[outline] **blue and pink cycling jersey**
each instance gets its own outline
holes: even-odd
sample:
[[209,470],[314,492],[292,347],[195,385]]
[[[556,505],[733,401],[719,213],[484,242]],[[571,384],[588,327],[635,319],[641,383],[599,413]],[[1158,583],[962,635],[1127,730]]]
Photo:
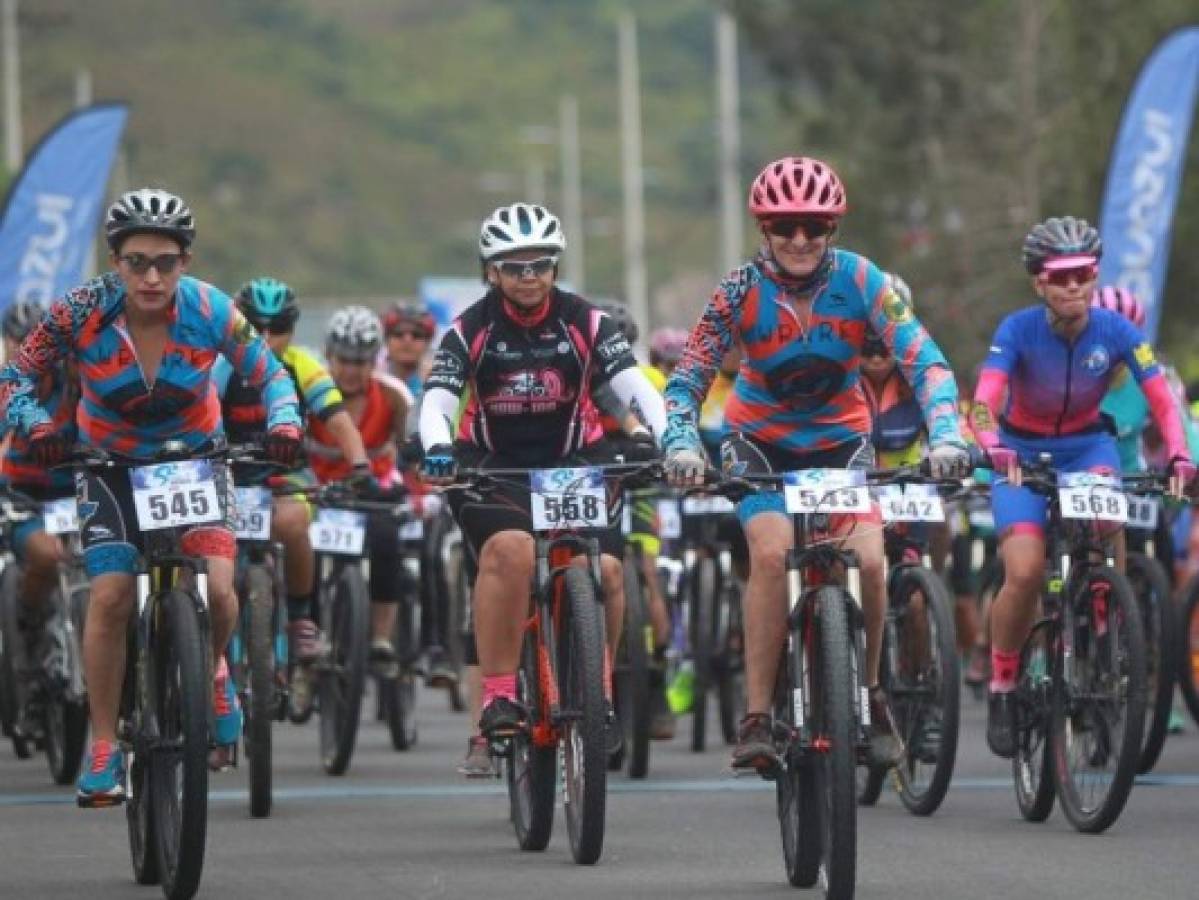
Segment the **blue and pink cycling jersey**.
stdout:
[[283,424],[300,425],[295,392],[286,370],[224,292],[187,275],[180,278],[168,330],[168,338],[157,374],[148,386],[125,325],[126,289],[116,273],[107,273],[89,281],[55,301],[21,347],[15,359],[0,372],[0,411],[8,425],[27,437],[36,426],[52,423],[51,413],[39,401],[36,389],[39,378],[70,356],[77,362],[81,391],[76,420],[82,441],[133,458],[149,457],[168,439],[180,440],[192,449],[223,433],[220,402],[210,372],[219,355],[224,355],[240,375],[262,388],[270,427]]
[[668,420],[663,449],[699,448],[698,412],[726,352],[738,341],[744,349],[743,362],[725,412],[726,428],[795,455],[815,453],[862,442],[871,435],[871,412],[860,385],[860,352],[867,328],[873,328],[892,351],[923,412],[932,443],[962,443],[956,411],[957,387],[945,358],[906,304],[891,290],[883,272],[865,257],[838,248],[832,251],[828,279],[813,297],[809,314],[800,313],[787,284],[763,255],[727,275],[706,307],[665,390]]
[[[1144,393],[1168,448],[1169,458],[1190,458],[1180,415],[1152,349],[1138,329],[1120,315],[1107,309],[1092,309],[1085,329],[1071,341],[1053,332],[1044,306],[1033,306],[1007,316],[996,331],[976,389],[973,425],[981,445],[989,450],[1001,445],[1013,449],[1023,461],[1048,452],[1057,471],[1120,471],[1120,457],[1107,423],[1101,418],[1101,404],[1120,363],[1125,363]],[[992,496],[997,531],[1043,530],[1046,499],[1025,488],[1015,488],[998,477]]]

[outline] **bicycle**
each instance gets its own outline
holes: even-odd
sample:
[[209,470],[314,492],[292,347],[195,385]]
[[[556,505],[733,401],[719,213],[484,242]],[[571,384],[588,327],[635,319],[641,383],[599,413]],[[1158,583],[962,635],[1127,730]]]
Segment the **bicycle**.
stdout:
[[0,499],[5,524],[3,545],[8,548],[13,525],[34,515],[42,516],[45,531],[63,541],[68,560],[58,568],[57,584],[47,599],[47,609],[33,636],[21,633],[19,596],[20,569],[9,548],[0,561],[0,654],[0,717],[18,759],[30,758],[34,747],[45,751],[50,776],[55,784],[69,784],[76,778],[82,761],[88,725],[87,693],[83,679],[82,636],[88,597],[88,585],[81,561],[73,497],[40,502],[7,486]]
[[1158,530],[1162,511],[1157,497],[1141,497],[1134,491],[1128,491],[1128,520],[1125,532],[1128,545],[1124,569],[1141,611],[1147,658],[1147,721],[1137,771],[1142,774],[1152,770],[1160,756],[1167,736],[1173,704],[1174,685],[1178,677],[1180,646],[1175,636],[1180,630],[1180,614],[1174,598],[1170,574],[1158,556]]
[[794,887],[810,887],[820,879],[829,898],[852,898],[856,881],[856,823],[855,768],[860,754],[868,751],[870,715],[867,686],[864,676],[865,620],[861,605],[860,575],[856,554],[841,548],[840,539],[829,534],[829,514],[869,513],[871,505],[865,470],[811,469],[783,474],[723,478],[703,490],[737,500],[760,488],[782,489],[794,531],[793,547],[786,556],[788,635],[778,670],[774,703],[776,764],[762,776],[774,781],[787,878]]
[[[205,561],[182,553],[180,543],[181,530],[199,523],[219,521],[224,517],[214,464],[256,461],[257,448],[233,446],[194,452],[177,442],[167,442],[152,460],[132,459],[81,447],[66,463],[81,471],[128,470],[144,544],[143,564],[137,574],[135,615],[131,616],[117,736],[129,760],[126,776],[126,814],[134,876],[140,884],[160,883],[169,900],[189,899],[198,889],[204,861],[207,819],[208,756],[212,731],[210,626]],[[85,496],[79,500],[80,517],[86,519],[90,502]]]
[[[564,777],[564,803],[571,854],[577,864],[595,864],[602,853],[605,827],[608,754],[606,744],[611,694],[605,638],[598,539],[585,536],[586,529],[607,527],[609,512],[608,479],[620,479],[625,487],[660,475],[658,463],[618,463],[604,465],[550,469],[485,469],[460,471],[457,484],[448,489],[484,495],[504,481],[529,482],[535,544],[535,570],[517,677],[517,699],[528,712],[528,726],[510,738],[493,740],[489,749],[498,767],[506,771],[511,817],[520,849],[539,852],[547,847],[552,831],[559,753]],[[573,564],[580,554],[588,559],[585,567]]]
[[[885,533],[885,551],[888,563],[888,607],[884,626],[879,680],[888,697],[897,728],[908,750],[905,758],[894,770],[894,786],[904,806],[915,815],[931,815],[942,803],[952,779],[958,739],[960,666],[957,651],[952,599],[940,577],[933,571],[926,535],[915,532],[922,525],[945,522],[944,502],[961,489],[960,482],[939,482],[922,474],[918,466],[871,473],[870,482],[876,485],[884,522],[890,524]],[[877,801],[887,772],[877,767],[867,767],[858,802],[869,806]]]
[[[1056,473],[1044,458],[1023,468],[1022,485],[1047,497],[1046,576],[1042,615],[1021,647],[1016,690],[1016,751],[1012,764],[1018,809],[1027,821],[1044,821],[1059,797],[1064,815],[1078,831],[1100,833],[1117,819],[1129,796],[1141,751],[1146,699],[1146,652],[1141,618],[1129,581],[1115,569],[1107,544],[1096,525],[1098,521],[1122,522],[1127,505],[1119,479],[1090,473]],[[1161,490],[1162,478],[1154,475],[1125,476],[1124,485],[1147,491]]]
[[244,738],[248,770],[250,815],[255,818],[269,817],[272,804],[272,722],[285,720],[289,693],[287,665],[288,655],[287,614],[283,546],[270,538],[274,496],[293,493],[295,488],[237,487],[234,529],[238,544],[235,585],[240,602],[238,621],[226,652],[245,715]]

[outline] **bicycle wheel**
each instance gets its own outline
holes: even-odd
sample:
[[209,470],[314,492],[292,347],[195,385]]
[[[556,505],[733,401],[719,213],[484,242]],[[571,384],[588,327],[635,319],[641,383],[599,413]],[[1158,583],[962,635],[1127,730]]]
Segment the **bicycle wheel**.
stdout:
[[17,729],[22,710],[24,692],[18,680],[18,659],[22,652],[21,645],[24,640],[17,623],[17,595],[20,569],[13,563],[9,563],[0,574],[0,676],[0,713],[4,716],[5,732],[10,738],[15,755],[20,759],[28,759],[32,754],[31,741]]
[[606,739],[606,707],[604,695],[604,634],[600,600],[589,572],[571,566],[563,575],[566,606],[560,628],[558,676],[563,705],[571,714],[564,724],[563,735],[564,750],[565,814],[572,855],[577,864],[594,864],[601,856],[605,826],[607,762]]
[[713,640],[715,628],[715,607],[720,576],[716,561],[707,555],[697,558],[695,574],[691,581],[692,595],[690,632],[692,658],[694,669],[692,717],[693,721],[691,748],[692,752],[703,752],[706,744],[706,729],[708,698],[708,691],[713,682]]
[[529,728],[512,737],[506,766],[511,818],[521,850],[539,852],[547,846],[552,832],[557,772],[557,742],[544,716],[541,700],[541,676],[538,659],[540,647],[535,629],[528,627],[524,633],[520,666],[517,677],[517,698],[529,713]]
[[198,614],[199,600],[188,591],[173,588],[161,601],[152,651],[151,704],[159,733],[150,751],[150,797],[163,893],[171,900],[184,900],[193,896],[199,887],[205,851],[207,812],[209,724],[211,681],[207,642],[201,630]]
[[811,680],[807,690],[812,749],[799,756],[790,752],[784,779],[790,783],[779,795],[789,803],[779,809],[788,879],[794,886],[809,887],[822,878],[827,897],[840,900],[854,896],[856,877],[856,806],[855,783],[856,745],[854,651],[846,609],[849,599],[840,587],[821,587],[811,599],[812,613],[795,639],[805,641]]
[[1181,634],[1182,646],[1179,651],[1178,681],[1186,705],[1193,720],[1199,725],[1199,576],[1195,576],[1188,583],[1183,591]]
[[378,680],[380,694],[393,748],[398,751],[407,751],[416,745],[418,737],[416,718],[416,679],[408,670],[419,653],[419,628],[416,618],[415,597],[401,600],[393,633],[393,642],[401,661],[401,670],[398,678]]
[[261,565],[253,564],[246,571],[244,592],[249,624],[246,645],[248,657],[248,672],[244,683],[248,689],[248,701],[245,705],[246,721],[244,739],[248,768],[250,815],[257,818],[269,816],[272,804],[272,724],[278,708],[275,687],[276,665],[274,631],[275,619],[275,585],[271,572]]
[[717,606],[721,613],[720,646],[720,662],[717,681],[718,704],[723,739],[727,745],[735,745],[737,741],[739,724],[746,712],[743,637],[739,591],[735,579],[730,579],[730,583],[725,585],[723,602]]
[[630,550],[626,552],[624,561],[625,615],[621,652],[614,679],[617,707],[628,745],[628,773],[631,778],[644,778],[648,772],[652,710],[650,686],[650,658],[652,642],[652,630],[647,618],[646,599],[640,567],[642,556]]
[[1056,626],[1049,620],[1043,620],[1036,625],[1021,649],[1016,694],[1016,725],[1015,734],[1016,752],[1012,761],[1014,786],[1019,810],[1026,821],[1043,822],[1051,812],[1055,798],[1052,754],[1050,750],[1050,726],[1056,662]]
[[143,753],[130,752],[129,757],[129,767],[127,775],[127,795],[125,807],[132,865],[135,879],[141,885],[160,884],[158,840],[157,830],[151,798],[152,780],[150,772],[150,756]]
[[1054,697],[1051,741],[1057,790],[1064,814],[1079,831],[1101,833],[1120,815],[1131,789],[1141,751],[1145,714],[1145,648],[1141,620],[1129,583],[1122,574],[1104,565],[1088,568],[1071,586],[1063,627],[1072,629],[1073,657],[1058,675]]
[[1138,761],[1137,773],[1148,773],[1157,763],[1166,739],[1173,702],[1174,687],[1179,663],[1179,645],[1175,636],[1179,633],[1179,614],[1173,598],[1168,575],[1159,560],[1141,553],[1131,552],[1127,555],[1126,574],[1142,616],[1147,661],[1146,694],[1147,702],[1144,740]]
[[61,683],[52,690],[46,709],[45,724],[47,760],[51,776],[55,783],[63,785],[72,783],[78,775],[85,747],[88,725],[88,707],[85,693],[82,689],[82,653],[81,642],[89,592],[85,584],[71,588],[65,610],[71,616],[72,634],[62,626],[55,636],[61,655]]
[[940,806],[949,787],[955,763],[958,737],[960,672],[951,599],[940,577],[922,566],[908,566],[898,571],[892,601],[895,610],[896,670],[890,673],[887,691],[898,729],[908,750],[905,758],[896,768],[896,786],[903,805],[915,815],[930,815]]
[[318,694],[320,722],[320,749],[322,765],[328,775],[341,775],[347,771],[355,746],[364,687],[369,641],[369,598],[361,567],[355,563],[343,565],[333,581],[323,588],[329,593],[322,604],[329,645],[328,658],[320,663]]

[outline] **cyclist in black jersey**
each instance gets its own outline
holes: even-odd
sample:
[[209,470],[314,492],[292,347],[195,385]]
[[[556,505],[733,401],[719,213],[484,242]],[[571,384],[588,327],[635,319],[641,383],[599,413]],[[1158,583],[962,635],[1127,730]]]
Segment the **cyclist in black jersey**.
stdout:
[[[606,315],[582,298],[556,287],[557,265],[566,243],[558,220],[542,206],[518,203],[498,209],[483,223],[479,247],[487,293],[456,320],[439,345],[425,390],[420,419],[420,438],[425,451],[424,474],[433,482],[450,480],[456,467],[557,467],[571,462],[600,463],[609,459],[591,389],[607,382],[624,404],[638,403],[655,438],[665,425],[662,399],[637,366],[628,342]],[[455,499],[455,515],[479,563],[474,593],[475,628],[483,686],[483,709],[479,726],[485,734],[510,732],[526,723],[526,713],[516,701],[515,677],[528,595],[511,587],[533,581],[533,541],[528,488],[507,484],[483,502]],[[611,527],[600,532],[607,632],[610,647],[620,632],[624,604],[619,528]],[[456,444],[452,430],[461,396],[469,385],[471,394],[458,424]],[[619,741],[619,729],[610,729],[612,743]]]

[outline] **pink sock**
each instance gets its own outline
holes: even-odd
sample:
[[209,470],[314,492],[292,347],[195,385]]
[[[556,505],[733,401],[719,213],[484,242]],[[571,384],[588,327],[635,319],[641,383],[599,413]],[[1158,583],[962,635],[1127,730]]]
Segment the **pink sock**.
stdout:
[[509,675],[487,676],[482,677],[482,706],[486,707],[492,700],[502,697],[511,700],[516,700],[516,674]]
[[1009,652],[999,650],[993,647],[991,652],[992,666],[992,676],[990,681],[989,688],[992,693],[1005,693],[1015,690],[1020,656],[1019,651]]

